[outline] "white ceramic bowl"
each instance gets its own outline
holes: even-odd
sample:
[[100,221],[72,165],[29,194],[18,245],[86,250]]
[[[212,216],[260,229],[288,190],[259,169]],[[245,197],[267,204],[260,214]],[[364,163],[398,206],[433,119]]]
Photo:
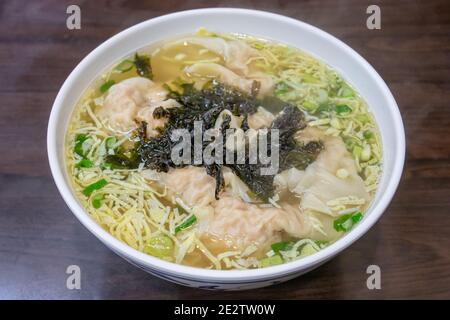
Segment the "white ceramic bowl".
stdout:
[[[114,36],[103,43],[82,60],[65,81],[56,98],[50,115],[47,138],[50,167],[57,186],[66,203],[83,225],[108,247],[133,264],[156,276],[181,284],[201,288],[239,290],[261,287],[285,281],[305,273],[317,267],[341,252],[369,230],[380,217],[393,197],[402,173],[405,151],[405,141],[403,123],[396,103],[386,84],[368,62],[341,41],[319,29],[294,19],[266,12],[238,9],[220,8],[187,11],[175,13],[155,18],[136,25]],[[334,68],[357,89],[367,102],[371,111],[375,116],[381,132],[383,148],[383,173],[375,199],[362,220],[352,231],[345,235],[335,243],[315,254],[294,262],[262,269],[221,271],[200,269],[167,262],[139,252],[116,239],[104,230],[90,217],[77,200],[71,190],[65,168],[63,151],[65,131],[69,118],[78,99],[93,80],[106,68],[124,56],[151,43],[195,31],[201,26],[214,31],[243,33],[276,40],[301,49],[326,62]]]

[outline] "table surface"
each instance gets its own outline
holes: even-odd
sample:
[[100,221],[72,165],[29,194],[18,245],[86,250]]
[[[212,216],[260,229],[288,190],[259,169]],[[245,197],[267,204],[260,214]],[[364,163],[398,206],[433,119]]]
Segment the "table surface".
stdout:
[[[42,1],[2,1],[0,5],[0,279],[0,299],[123,299],[230,298],[234,299],[285,298],[290,299],[317,298],[450,298],[450,80],[450,1],[376,1],[381,8],[381,30],[369,30],[366,26],[366,9],[373,1],[287,1],[219,1],[71,1],[46,0]],[[51,106],[61,84],[78,62],[103,41],[120,31],[141,21],[171,12],[209,6],[255,8],[280,13],[312,24],[343,40],[370,62],[389,85],[400,107],[406,129],[407,153],[405,170],[397,193],[381,220],[362,238],[333,260],[306,275],[276,286],[246,292],[211,292],[179,286],[154,277],[131,265],[104,246],[79,223],[62,200],[51,177],[46,154],[46,128]],[[80,4],[82,29],[70,31],[66,28],[66,9],[69,4]],[[70,265],[79,265],[82,271],[81,290],[67,290],[65,269]],[[368,290],[366,269],[371,263],[381,267],[381,290]]]

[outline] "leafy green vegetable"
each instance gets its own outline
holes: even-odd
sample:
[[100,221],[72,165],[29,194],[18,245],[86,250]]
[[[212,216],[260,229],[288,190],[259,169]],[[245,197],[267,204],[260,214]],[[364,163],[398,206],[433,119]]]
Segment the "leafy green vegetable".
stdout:
[[357,211],[353,213],[345,214],[334,220],[334,228],[336,231],[340,231],[345,232],[351,230],[354,225],[360,221],[363,217],[362,213]]
[[270,257],[265,258],[261,260],[260,259],[261,267],[263,267],[263,268],[272,266],[277,265],[283,264],[283,260],[281,256],[277,254]]
[[113,169],[136,168],[138,167],[140,163],[135,150],[128,151],[124,149],[118,148],[113,155],[108,155],[106,156],[104,165],[107,165],[107,168]]
[[124,60],[115,67],[114,69],[122,73],[124,73],[131,70],[134,66],[134,62],[130,60],[126,59],[127,60]]
[[150,59],[149,57],[144,55],[140,55],[137,53],[135,53],[134,61],[134,65],[136,68],[138,75],[149,79],[153,79],[153,75],[151,65]]
[[[300,170],[305,169],[317,156],[324,146],[318,141],[311,141],[306,144],[298,143],[294,137],[296,132],[302,129],[306,126],[303,113],[296,107],[286,103],[283,109],[272,123],[270,129],[276,129],[279,133],[279,171],[294,167]],[[275,187],[273,183],[274,175],[261,175],[262,164],[250,165],[247,157],[245,164],[224,164],[232,169],[237,176],[244,182],[257,197],[266,201],[273,196]],[[267,147],[269,152],[271,152],[271,144],[269,143]],[[270,136],[271,132],[269,130],[267,141],[271,140]]]
[[[172,91],[169,95],[182,105],[182,107],[166,109],[166,111],[157,108],[154,113],[155,118],[163,117],[167,118],[167,123],[159,136],[149,139],[146,138],[146,124],[142,123],[139,132],[140,140],[136,147],[137,163],[143,163],[144,167],[160,171],[167,172],[170,167],[178,167],[184,165],[175,165],[172,160],[171,151],[176,142],[171,141],[170,137],[173,130],[182,128],[188,130],[193,138],[194,121],[202,121],[203,129],[206,130],[214,127],[217,118],[223,110],[228,110],[236,115],[247,115],[255,112],[260,104],[255,98],[239,91],[219,84],[214,82],[211,86],[201,90],[196,90],[192,83],[185,83],[181,85],[182,93]],[[218,193],[223,184],[223,177],[220,165],[210,165],[200,164],[205,166],[208,174],[216,178],[216,197],[218,197]],[[225,130],[228,129],[231,119],[228,115],[224,120],[222,124],[222,134],[225,135]]]
[[103,93],[107,92],[111,86],[113,86],[116,82],[113,80],[109,80],[105,82],[100,86],[100,91]]
[[297,142],[297,141],[294,137],[297,131],[304,129],[306,126],[303,113],[296,107],[288,104],[279,115],[275,119],[272,123],[271,129],[279,129],[279,163],[280,171],[294,167],[300,170],[305,169],[309,164],[313,162],[323,148],[322,142],[316,141],[311,141],[305,144]]
[[96,190],[103,188],[107,183],[108,182],[104,179],[101,179],[91,184],[84,188],[83,193],[84,195],[89,196]]
[[172,252],[173,252],[174,246],[172,241],[168,236],[164,235],[157,235],[159,236],[154,236],[149,239],[146,244],[143,251],[148,254],[157,257],[161,258],[171,256]]
[[335,110],[337,114],[341,114],[348,113],[352,112],[352,109],[348,106],[344,104],[338,104],[340,105],[336,105]]
[[91,168],[93,165],[92,161],[88,159],[83,159],[76,163],[78,164],[74,165],[78,168]]
[[261,166],[257,165],[239,164],[226,165],[231,168],[236,175],[246,184],[255,196],[265,201],[267,201],[274,193],[275,188],[273,182],[275,176],[269,175],[261,175],[260,170]]
[[197,219],[195,215],[192,215],[182,222],[182,223],[175,227],[175,233],[177,233],[181,231],[186,229],[192,225],[197,221]]
[[103,197],[103,195],[101,194],[96,194],[92,199],[92,204],[95,209],[96,209],[100,208],[102,203]]
[[266,96],[260,101],[260,105],[270,112],[276,114],[282,111],[286,105],[286,104],[287,103],[280,99],[275,96]]

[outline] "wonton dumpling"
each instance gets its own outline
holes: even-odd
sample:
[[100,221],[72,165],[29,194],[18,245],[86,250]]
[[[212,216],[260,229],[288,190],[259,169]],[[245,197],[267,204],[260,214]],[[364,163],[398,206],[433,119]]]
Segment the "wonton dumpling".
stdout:
[[160,106],[167,108],[177,107],[178,103],[172,99],[166,100],[167,96],[167,92],[159,85],[157,85],[147,78],[138,77],[134,77],[122,81],[114,85],[109,89],[102,105],[98,107],[97,114],[102,122],[106,123],[107,127],[116,132],[128,132],[136,128],[137,124],[135,120],[147,122],[147,136],[151,137],[157,134],[156,128],[164,126],[166,119],[153,119],[153,110]]
[[258,94],[257,96],[260,98],[271,93],[273,91],[275,84],[272,78],[268,76],[264,75],[260,73],[256,73],[249,76],[247,76],[247,78],[253,81],[257,81],[260,84]]
[[249,72],[247,63],[250,58],[259,57],[260,55],[258,51],[242,41],[234,40],[227,41],[227,40],[217,37],[186,37],[188,38],[183,38],[175,42],[174,44],[187,43],[198,45],[203,47],[223,57],[226,67],[237,74],[244,75],[248,75]]
[[274,85],[273,79],[269,76],[260,72],[251,72],[248,67],[249,59],[261,57],[259,52],[243,41],[237,40],[227,40],[217,37],[190,37],[181,39],[174,43],[189,43],[201,46],[223,57],[225,63],[225,67],[211,62],[208,66],[196,66],[197,71],[192,71],[204,76],[217,77],[221,81],[231,86],[235,86],[245,92],[251,93],[253,81],[258,81],[260,85],[258,96],[263,96],[273,91]]
[[130,78],[112,86],[109,90],[102,105],[98,107],[97,114],[101,121],[107,122],[108,126],[117,131],[124,132],[130,131],[136,127],[134,119],[139,108],[140,108],[147,103],[146,93],[150,90],[153,84],[150,80],[144,78],[136,77],[134,78]]
[[280,240],[279,235],[280,231],[285,231],[291,236],[300,238],[309,234],[311,230],[310,224],[307,216],[301,213],[299,209],[289,205],[285,205],[281,208],[270,207],[262,208],[254,204],[250,204],[236,198],[228,196],[224,196],[214,203],[214,217],[205,231],[227,242],[227,246],[235,246],[243,248],[253,243],[263,245]]
[[188,206],[198,206],[203,207],[208,205],[215,201],[215,179],[207,174],[205,168],[201,167],[188,166],[183,168],[172,169],[168,173],[163,175],[161,181],[163,185],[167,186],[169,194],[169,196],[179,196]]
[[221,82],[226,84],[232,86],[236,87],[245,92],[250,93],[253,81],[245,78],[241,77],[232,71],[225,67],[219,64],[213,63],[196,63],[186,68],[185,72],[191,75],[210,78],[214,78]]
[[[315,162],[311,164],[303,171],[299,171],[295,172],[295,182],[291,179],[289,182],[292,192],[302,195],[301,208],[328,214],[333,214],[331,210],[326,203],[331,200],[341,197],[354,196],[367,201],[371,198],[366,190],[362,178],[358,175],[355,163],[352,155],[348,152],[341,138],[326,136],[318,129],[308,127],[298,135],[298,140],[306,142],[319,139],[324,143],[324,150],[320,153]],[[349,174],[347,178],[343,179],[337,177],[336,172],[340,169],[345,169]]]
[[145,121],[147,124],[147,136],[148,138],[157,136],[159,133],[158,128],[162,128],[166,124],[167,120],[166,118],[154,119],[153,114],[154,110],[158,107],[162,107],[165,109],[179,107],[179,103],[173,99],[170,99],[159,102],[160,101],[153,101],[146,107],[140,109],[136,115],[136,119],[139,121]]
[[214,78],[227,85],[235,87],[246,93],[251,94],[253,84],[254,80],[260,82],[259,96],[264,96],[273,90],[274,82],[270,77],[264,76],[244,77],[240,76],[229,69],[219,64],[213,63],[200,62],[185,68],[185,72],[190,75],[200,77]]
[[[309,217],[301,212],[299,208],[286,204],[281,204],[282,208],[269,207],[263,208],[251,203],[247,203],[235,195],[227,183],[227,188],[221,195],[219,200],[215,200],[215,179],[207,174],[205,169],[201,167],[188,166],[188,167],[170,170],[167,174],[163,174],[160,183],[168,187],[168,197],[178,196],[188,205],[195,208],[198,219],[202,226],[201,232],[208,233],[229,242],[226,245],[244,247],[253,243],[266,244],[270,241],[277,241],[279,232],[284,231],[293,237],[301,238],[311,233],[311,227]],[[235,175],[229,170],[225,170],[227,174]],[[205,214],[197,214],[205,211]]]

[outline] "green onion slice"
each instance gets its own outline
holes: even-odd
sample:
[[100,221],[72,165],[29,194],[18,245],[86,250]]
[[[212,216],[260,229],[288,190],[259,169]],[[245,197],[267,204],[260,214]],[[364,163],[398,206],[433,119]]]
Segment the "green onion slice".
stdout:
[[282,81],[277,84],[275,90],[275,95],[281,95],[287,93],[289,90],[290,92],[290,87],[284,82]]
[[292,248],[293,243],[291,242],[287,242],[283,241],[281,242],[274,243],[271,245],[271,249],[276,253],[277,253],[280,251],[287,251],[291,248]]
[[363,216],[361,212],[355,211],[357,212],[346,214],[345,214],[334,220],[334,228],[336,231],[340,231],[344,232],[348,231],[357,223],[363,218]]
[[339,92],[339,96],[342,97],[347,98],[352,97],[354,96],[354,92],[351,88],[346,85],[342,87]]
[[113,80],[109,80],[105,82],[100,86],[100,90],[103,94],[104,93],[109,90],[109,88],[115,84],[116,82]]
[[102,204],[103,196],[102,194],[96,194],[92,199],[92,204],[95,209],[96,209],[100,208]]
[[260,260],[261,266],[263,268],[276,265],[283,264],[283,260],[281,256],[279,255],[276,255]]
[[84,134],[78,134],[75,139],[75,141],[74,152],[83,157],[85,157],[84,156],[83,147],[82,149],[83,143],[89,138]]
[[373,138],[374,137],[374,133],[372,131],[368,130],[364,131],[363,135],[366,140],[369,140]]
[[197,221],[197,219],[195,215],[192,215],[189,217],[180,224],[179,225],[175,227],[175,233],[177,233],[181,231],[186,229],[192,225]]
[[120,73],[124,73],[132,69],[134,65],[134,62],[130,60],[126,59],[119,63],[114,69],[120,72]]
[[74,165],[78,168],[91,168],[93,165],[92,161],[88,159],[83,159],[76,163],[78,164]]
[[117,144],[117,139],[114,137],[108,137],[105,141],[105,145],[107,149],[114,149],[116,142]]
[[96,190],[98,190],[105,186],[107,183],[108,182],[104,179],[101,179],[91,184],[84,188],[83,193],[84,195],[89,196]]
[[344,104],[338,104],[340,105],[336,105],[335,110],[337,114],[341,114],[348,113],[352,112],[352,109],[348,106]]
[[159,235],[150,238],[145,245],[145,246],[143,251],[148,254],[157,257],[161,258],[171,256],[171,255],[173,251],[174,247],[173,243],[171,239],[165,235]]

